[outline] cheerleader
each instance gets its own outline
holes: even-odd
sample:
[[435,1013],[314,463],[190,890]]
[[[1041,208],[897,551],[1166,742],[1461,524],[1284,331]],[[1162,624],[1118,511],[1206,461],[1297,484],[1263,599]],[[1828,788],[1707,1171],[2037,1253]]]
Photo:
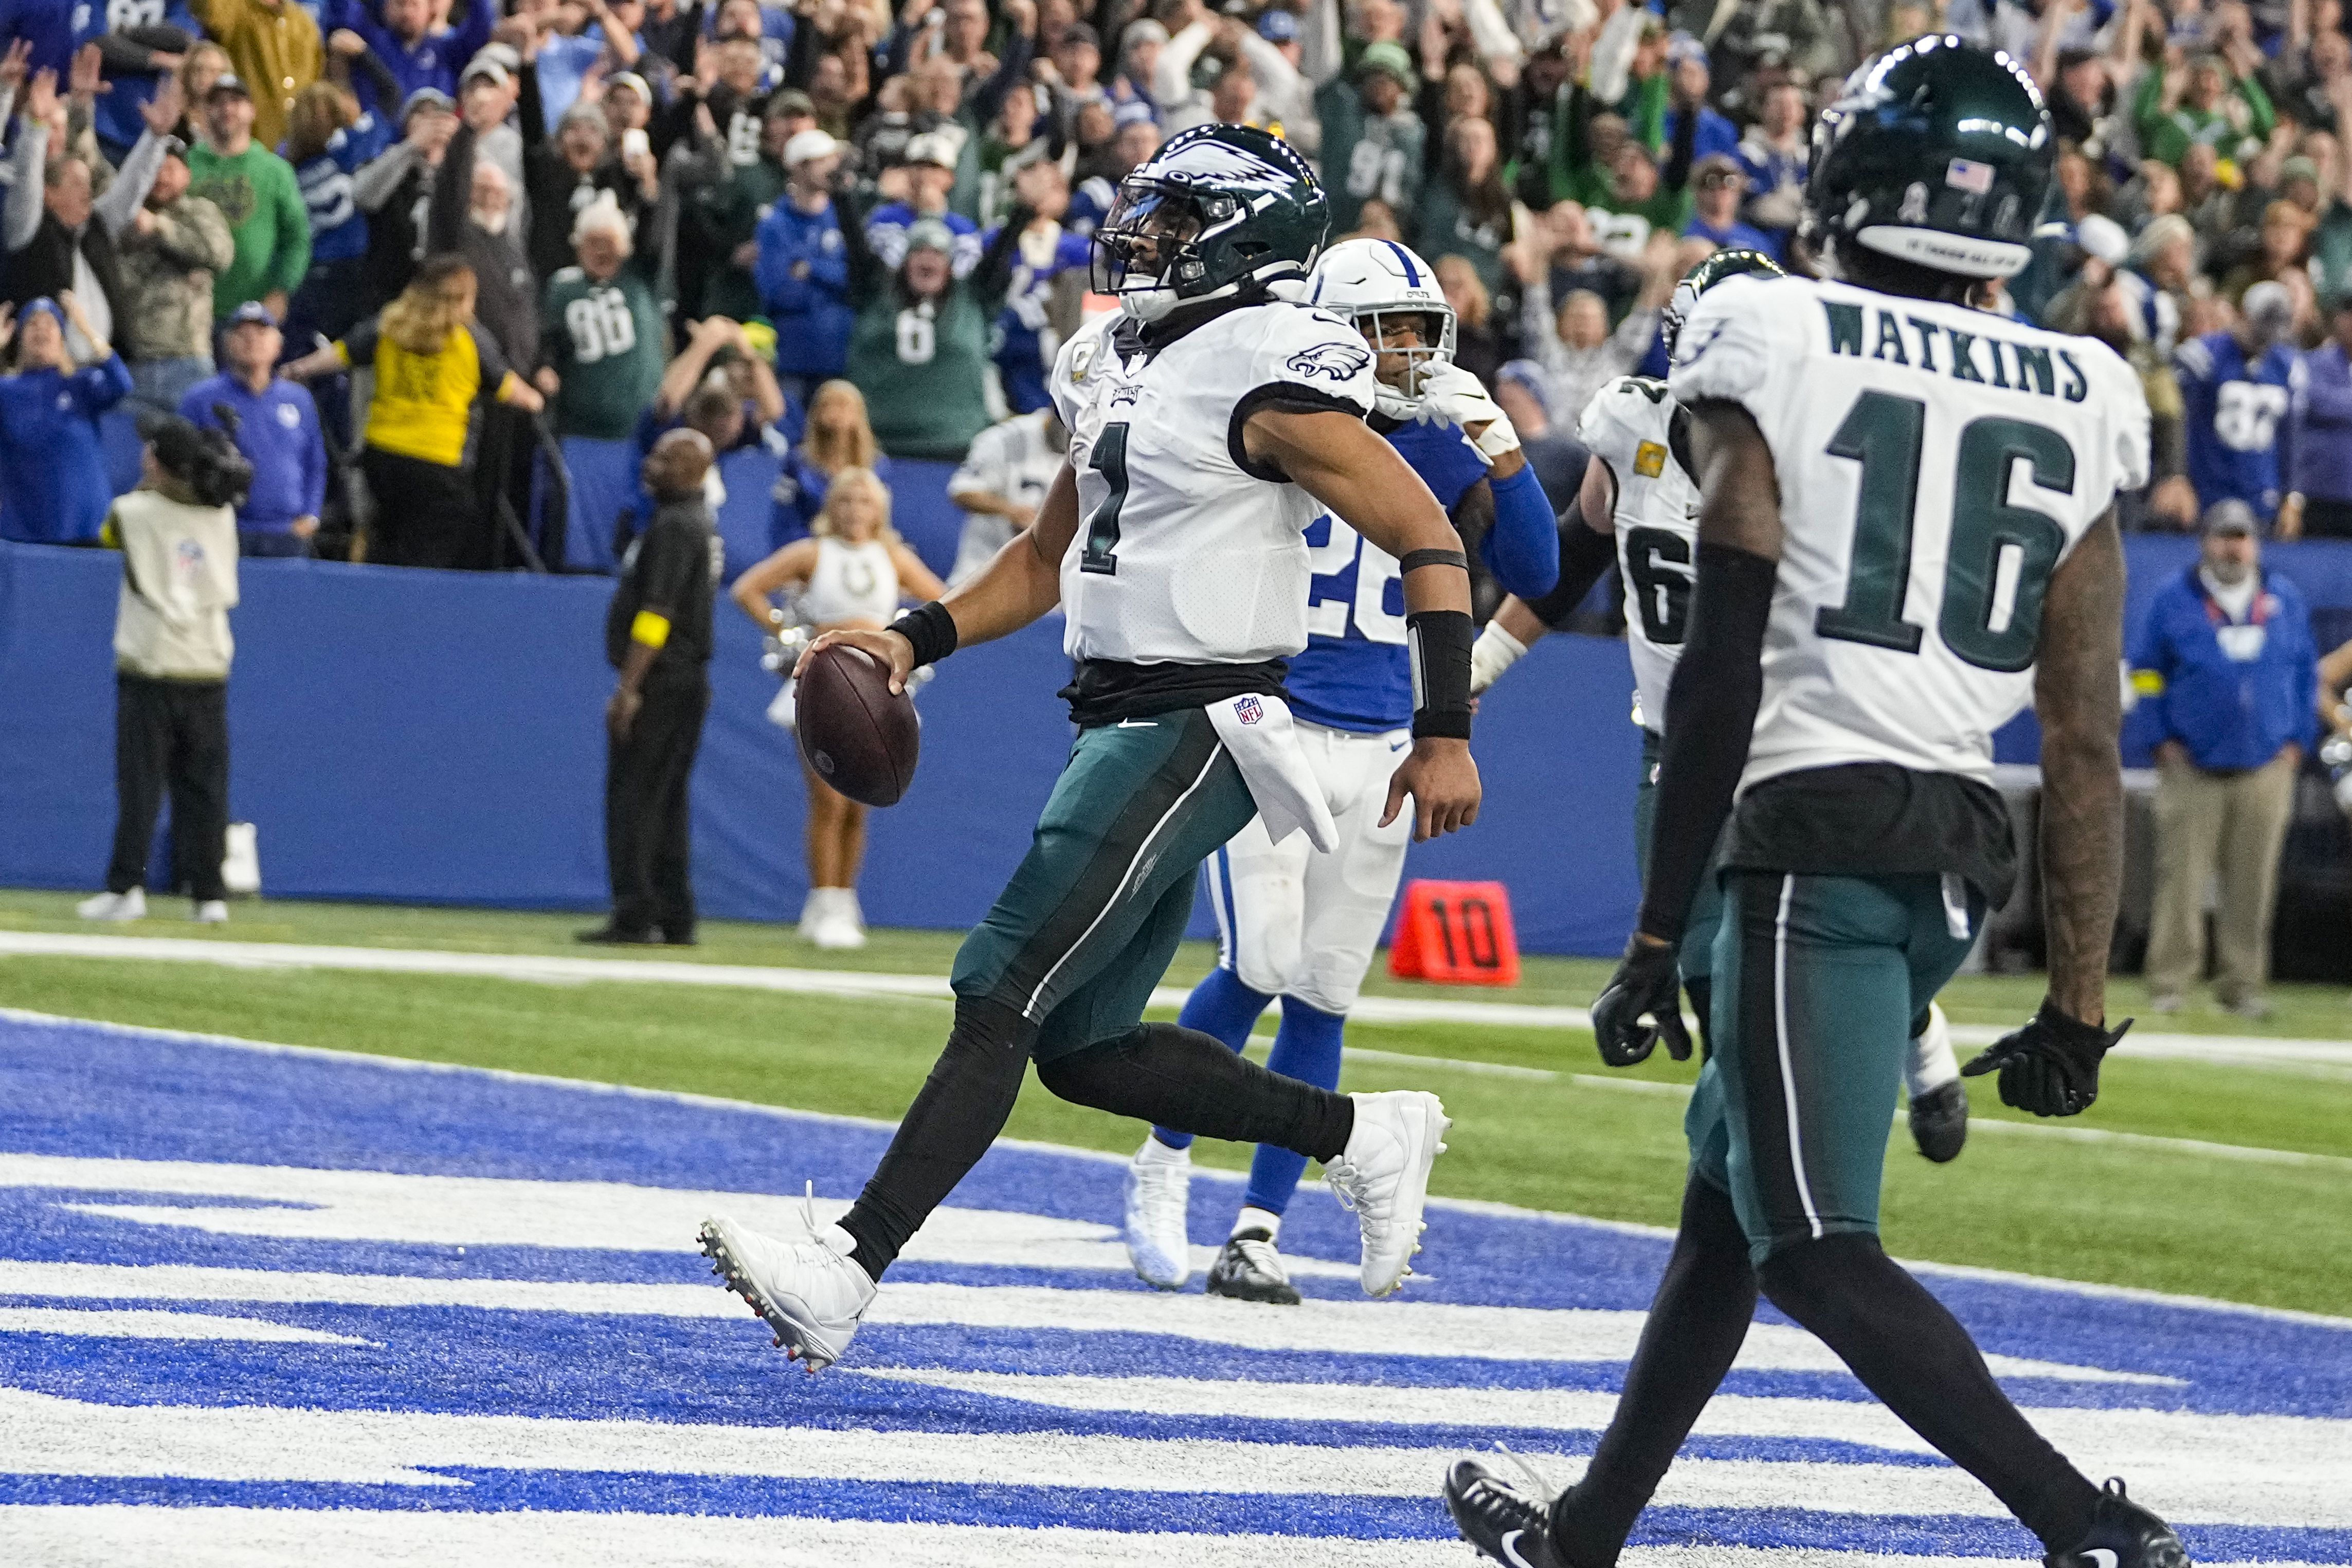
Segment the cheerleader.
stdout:
[[[763,631],[776,632],[795,624],[814,632],[848,628],[880,629],[895,618],[903,600],[928,601],[943,594],[943,585],[889,526],[889,493],[870,469],[852,465],[834,475],[809,538],[790,543],[740,575],[731,589],[733,599]],[[855,885],[864,849],[866,809],[827,786],[803,758],[809,796],[806,840],[810,889],[800,923],[800,933],[821,948],[859,948],[866,940]],[[793,599],[791,613],[775,607],[770,597],[782,590]],[[788,722],[792,693],[789,685],[779,706]]]

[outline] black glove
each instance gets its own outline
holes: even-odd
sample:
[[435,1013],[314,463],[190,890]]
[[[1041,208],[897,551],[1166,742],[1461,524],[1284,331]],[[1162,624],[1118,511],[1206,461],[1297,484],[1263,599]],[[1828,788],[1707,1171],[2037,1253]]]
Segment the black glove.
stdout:
[[[1647,940],[1638,935],[1630,940],[1622,962],[1591,1009],[1591,1022],[1601,1059],[1612,1067],[1629,1067],[1646,1061],[1662,1037],[1674,1061],[1688,1060],[1692,1044],[1681,1015],[1677,946]],[[1654,1020],[1648,1025],[1639,1021],[1645,1016]]]
[[2122,1037],[2135,1021],[2127,1019],[2111,1030],[2071,1018],[2046,998],[2034,1018],[2024,1027],[2009,1034],[1961,1068],[1964,1076],[1978,1076],[1998,1070],[2000,1094],[2003,1103],[2042,1116],[2074,1116],[2092,1105],[2097,1097],[2099,1061]]

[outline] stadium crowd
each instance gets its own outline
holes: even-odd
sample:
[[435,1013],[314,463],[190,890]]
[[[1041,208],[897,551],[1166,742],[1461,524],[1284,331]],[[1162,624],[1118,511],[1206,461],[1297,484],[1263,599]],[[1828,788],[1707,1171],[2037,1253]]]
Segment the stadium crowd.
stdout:
[[[541,523],[546,455],[649,445],[677,423],[777,455],[773,544],[804,534],[834,473],[905,459],[960,462],[993,422],[1042,411],[1052,351],[1086,308],[1088,241],[1120,177],[1173,131],[1217,118],[1272,128],[1318,162],[1333,199],[1334,234],[1400,238],[1431,258],[1460,318],[1460,354],[1532,436],[1570,434],[1585,399],[1611,375],[1663,367],[1656,317],[1675,277],[1717,246],[1788,252],[1799,214],[1811,110],[1853,64],[1885,45],[1937,27],[2009,49],[2041,82],[2062,140],[2059,179],[2032,266],[1983,304],[2111,342],[2141,371],[2158,418],[2156,480],[2129,504],[2131,527],[2189,528],[2218,502],[2242,500],[2271,536],[2352,535],[2352,167],[2339,136],[2352,97],[2352,48],[2339,0],[6,0],[0,7],[0,122],[7,127],[0,293],[11,308],[75,295],[61,334],[13,343],[0,392],[0,537],[70,542],[96,536],[107,505],[100,423],[121,402],[235,420],[257,476],[240,529],[254,551],[362,550],[377,561],[478,567],[567,556]],[[648,507],[587,482],[551,509],[600,539]],[[982,516],[998,534],[1020,506],[970,485]]]

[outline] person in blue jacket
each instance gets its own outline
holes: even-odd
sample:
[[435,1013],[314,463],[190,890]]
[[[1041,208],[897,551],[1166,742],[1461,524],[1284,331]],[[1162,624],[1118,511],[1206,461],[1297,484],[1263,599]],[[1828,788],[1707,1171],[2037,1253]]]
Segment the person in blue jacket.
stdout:
[[252,468],[248,495],[236,508],[239,554],[247,557],[307,557],[318,528],[326,489],[328,465],[318,411],[309,389],[274,375],[283,345],[282,333],[264,305],[253,300],[236,308],[221,333],[223,371],[194,386],[181,401],[179,414],[202,429],[225,429]]
[[2294,308],[2284,285],[2263,281],[2246,290],[2238,324],[2180,342],[2174,354],[2174,368],[2183,398],[2188,475],[2202,508],[2230,498],[2242,500],[2263,524],[2276,516],[2282,498],[2282,439],[2285,433],[2296,356],[2291,339]]
[[2159,773],[2156,807],[2156,885],[2146,972],[2156,1012],[2178,1012],[2189,984],[2203,970],[2205,889],[2218,875],[2221,893],[2216,925],[2216,996],[2224,1008],[2246,1017],[2263,1017],[2278,867],[2301,758],[2315,739],[2318,658],[2305,599],[2291,581],[2263,572],[2254,516],[2244,501],[2228,497],[2208,509],[2203,522],[2200,559],[2157,593],[2131,657],[2136,723],[2149,727]]
[[348,31],[387,68],[399,89],[398,101],[385,101],[372,74],[362,73],[354,81],[362,107],[388,121],[413,92],[430,87],[457,99],[463,68],[488,42],[499,8],[491,0],[463,0],[466,14],[456,26],[435,26],[430,0],[331,0],[321,6],[320,25],[331,50],[347,55],[362,52],[356,45],[338,45],[334,35]]
[[[97,540],[113,497],[98,419],[132,392],[132,379],[123,361],[98,333],[69,290],[55,300],[44,297],[28,302],[13,320],[8,308],[0,304],[0,351],[15,340],[16,371],[0,378],[0,538],[34,542],[79,543]],[[68,321],[93,344],[94,363],[77,370],[68,350],[65,329]]]
[[793,402],[804,406],[816,384],[843,375],[855,314],[850,297],[847,253],[830,187],[841,162],[840,146],[827,131],[813,129],[795,133],[785,145],[786,187],[757,230],[754,282],[776,339],[775,375]]

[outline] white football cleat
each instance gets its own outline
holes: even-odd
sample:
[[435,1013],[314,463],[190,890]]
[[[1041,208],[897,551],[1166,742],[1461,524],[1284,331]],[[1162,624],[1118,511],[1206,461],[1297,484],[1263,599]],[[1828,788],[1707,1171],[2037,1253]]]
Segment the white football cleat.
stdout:
[[209,925],[224,925],[228,922],[229,914],[226,903],[222,900],[197,901],[193,907],[192,917],[195,923]]
[[702,1251],[714,1260],[714,1270],[774,1331],[776,1343],[814,1374],[838,1360],[845,1352],[877,1291],[876,1283],[848,1254],[855,1244],[839,1225],[815,1226],[812,1212],[803,1239],[787,1240],[768,1237],[721,1215],[708,1218],[698,1231]]
[[102,892],[78,904],[77,913],[80,919],[127,923],[143,918],[147,913],[143,888],[134,887],[123,893]]
[[814,946],[823,950],[850,950],[861,948],[866,945],[866,937],[855,892],[851,889],[831,888],[822,890],[825,903],[810,927],[810,936]]
[[1435,1157],[1446,1148],[1442,1139],[1450,1124],[1436,1094],[1402,1091],[1353,1094],[1355,1124],[1341,1156],[1326,1166],[1326,1177],[1343,1207],[1356,1212],[1361,1231],[1360,1282],[1366,1294],[1379,1298],[1395,1291],[1411,1272],[1411,1258],[1419,1251],[1429,1176]]
[[1144,1145],[1130,1162],[1126,1177],[1124,1213],[1124,1236],[1131,1264],[1139,1277],[1158,1289],[1178,1290],[1188,1281],[1191,1266],[1188,1228],[1189,1181],[1192,1170],[1188,1150],[1171,1149],[1149,1134]]

